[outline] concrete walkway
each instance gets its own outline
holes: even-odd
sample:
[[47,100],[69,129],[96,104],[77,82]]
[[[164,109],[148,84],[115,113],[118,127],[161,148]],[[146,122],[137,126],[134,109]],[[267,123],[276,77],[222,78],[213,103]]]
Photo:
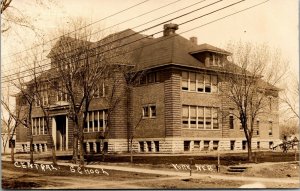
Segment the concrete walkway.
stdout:
[[[189,176],[189,171],[177,171],[174,169],[149,169],[140,167],[120,166],[116,165],[98,164],[94,164],[90,165],[85,165],[85,168],[94,168],[108,170],[113,170],[122,171],[133,172],[142,173],[155,174],[172,176],[176,177],[189,178],[208,178],[224,180],[238,181],[253,182],[278,183],[278,182],[282,183],[286,183],[299,184],[299,178],[270,178],[252,177],[248,177],[236,175],[217,174],[208,174],[192,173],[192,176]],[[71,163],[62,162],[58,162],[59,165],[66,166],[78,166]],[[49,161],[35,161],[35,163],[49,164],[53,163]],[[9,157],[3,157],[2,155],[2,161],[9,161]],[[16,159],[16,161],[21,161],[26,162],[29,160],[24,160]]]

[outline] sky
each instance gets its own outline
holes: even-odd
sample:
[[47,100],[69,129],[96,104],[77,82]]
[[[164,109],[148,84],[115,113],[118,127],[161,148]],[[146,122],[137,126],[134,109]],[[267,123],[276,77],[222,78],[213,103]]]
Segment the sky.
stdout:
[[[55,37],[54,32],[63,27],[69,27],[72,19],[79,17],[84,17],[89,23],[99,21],[90,26],[107,34],[130,28],[137,32],[162,22],[167,21],[178,24],[206,14],[238,1],[240,0],[225,0],[218,2],[219,0],[125,0],[56,0],[44,0],[45,4],[41,5],[32,0],[13,0],[12,5],[24,14],[29,16],[33,25],[38,28],[42,36],[46,39],[51,39]],[[298,22],[298,0],[270,0],[263,4],[245,11],[215,22],[206,24],[214,20],[259,3],[264,2],[263,0],[245,0],[236,5],[214,13],[180,26],[176,32],[187,38],[194,36],[198,38],[198,44],[207,43],[222,48],[230,41],[247,41],[258,44],[267,43],[270,47],[282,50],[282,58],[289,60],[289,77],[299,78],[299,66],[298,62],[299,58]],[[21,68],[20,64],[13,61],[18,58],[16,53],[32,46],[33,42],[38,43],[33,33],[25,28],[15,27],[8,34],[2,35],[1,42],[1,58],[2,76],[15,71],[11,69]],[[210,4],[216,2],[214,5],[207,7],[181,18],[175,19],[173,18],[188,12]],[[155,28],[142,32],[147,35],[150,35],[163,29],[163,23]],[[143,24],[157,18],[172,12],[176,12],[157,21]],[[135,5],[139,3],[142,4],[121,13],[111,16],[113,14]],[[181,11],[177,11],[195,3],[197,4]],[[146,13],[163,6],[165,7],[150,13]],[[156,37],[162,36],[162,32],[153,36]],[[45,52],[49,51],[51,47],[49,42],[49,48]],[[191,29],[199,26],[199,28],[192,30]]]

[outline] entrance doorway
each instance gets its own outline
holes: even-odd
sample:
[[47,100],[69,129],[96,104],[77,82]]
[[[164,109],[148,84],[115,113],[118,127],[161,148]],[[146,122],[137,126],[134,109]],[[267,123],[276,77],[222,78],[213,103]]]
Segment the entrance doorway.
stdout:
[[66,131],[66,117],[65,115],[55,116],[56,126],[56,150],[60,150],[63,151],[67,150],[66,146],[67,142]]

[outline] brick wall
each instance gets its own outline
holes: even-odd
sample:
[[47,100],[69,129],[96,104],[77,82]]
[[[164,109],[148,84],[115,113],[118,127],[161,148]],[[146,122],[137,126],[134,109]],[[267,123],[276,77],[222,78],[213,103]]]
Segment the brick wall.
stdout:
[[166,79],[164,84],[165,86],[164,91],[165,89],[164,101],[165,99],[165,121],[166,133],[166,137],[180,137],[181,135],[181,82],[181,72],[178,70],[173,69],[169,69],[164,72]]
[[142,119],[139,126],[136,127],[135,136],[138,137],[165,137],[165,106],[163,97],[164,95],[164,83],[154,83],[156,84],[151,84],[138,86],[133,88],[133,92],[132,94],[133,100],[132,105],[133,103],[133,127],[135,127],[140,119],[142,115],[142,107],[149,104],[153,104],[156,105],[156,118],[148,118]]

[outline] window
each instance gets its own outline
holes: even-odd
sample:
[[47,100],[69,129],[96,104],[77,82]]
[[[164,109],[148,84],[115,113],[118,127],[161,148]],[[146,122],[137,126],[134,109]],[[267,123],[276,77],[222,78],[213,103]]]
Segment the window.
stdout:
[[205,108],[205,125],[206,129],[211,129],[211,108]]
[[212,84],[211,88],[212,86],[211,92],[213,93],[217,93],[218,91],[218,81],[217,76],[211,76],[211,82]]
[[247,146],[247,141],[242,141],[242,150],[246,150]]
[[218,91],[218,77],[215,75],[204,74],[191,72],[187,72],[183,71],[182,74],[182,90],[184,90],[194,92],[200,92],[213,93],[217,93]]
[[269,144],[269,149],[273,149],[273,141],[270,141]]
[[209,75],[205,75],[205,92],[211,92],[211,79]]
[[257,144],[257,149],[260,149],[260,141],[258,141]]
[[64,87],[62,83],[60,83],[58,84],[57,97],[57,101],[68,101],[69,97],[65,87]]
[[186,72],[182,72],[182,90],[188,90],[188,74],[190,73]]
[[272,108],[272,99],[273,101],[272,96],[267,97],[269,98],[269,109],[271,112]]
[[189,106],[183,106],[182,109],[182,123],[184,128],[189,128]]
[[46,126],[47,126],[46,123],[46,119],[43,117],[35,117],[37,118],[32,118],[32,135],[43,135],[48,133],[48,130]]
[[204,92],[204,75],[202,74],[197,74],[197,82],[198,80],[197,87],[198,85],[197,90],[199,92]]
[[204,141],[203,150],[207,151],[208,149],[209,151],[209,142],[211,141]]
[[35,96],[34,94],[35,106],[37,107],[41,105],[41,101],[36,94]]
[[213,122],[213,129],[219,129],[218,118],[218,112],[217,108],[212,108],[212,112]]
[[146,142],[147,146],[148,152],[152,152],[151,141],[148,141]]
[[230,115],[229,118],[229,125],[230,129],[234,129],[234,116]]
[[147,106],[143,106],[142,110],[142,114],[143,118],[155,118],[157,113],[156,112],[156,106],[154,105],[145,105]]
[[204,129],[204,107],[198,107],[198,128],[200,129]]
[[218,150],[219,142],[220,141],[213,141],[213,150]]
[[157,72],[151,72],[147,74],[142,76],[140,79],[140,84],[154,83],[159,81],[159,76]]
[[104,86],[106,85],[103,83],[99,83],[101,84],[96,86],[96,87],[92,92],[92,94],[94,98],[105,97],[108,91],[108,86]]
[[190,79],[190,91],[196,91],[196,73],[192,73],[192,71],[189,75]]
[[140,148],[140,152],[145,152],[144,146],[144,142],[140,141],[139,144]]
[[268,132],[269,136],[272,136],[273,134],[273,125],[272,121],[269,121],[269,128]]
[[84,126],[84,132],[95,132],[104,131],[107,119],[107,110],[101,110],[97,111],[90,111],[87,113],[86,122]]
[[44,106],[47,105],[49,100],[48,99],[48,87],[45,83],[44,86],[43,84],[40,93],[41,91],[40,95],[41,93],[41,101]]
[[235,141],[233,140],[234,141],[230,141],[230,150],[234,150],[235,148]]
[[184,151],[190,151],[190,141],[184,141]]
[[10,140],[9,143],[9,148],[15,148],[15,140]]
[[144,118],[149,117],[149,115],[148,106],[144,106],[143,109],[143,117],[146,117]]
[[196,106],[190,106],[190,128],[197,128],[196,122],[197,116]]
[[194,149],[199,150],[200,148],[200,141],[194,141]]
[[155,152],[159,152],[159,141],[154,141],[155,148]]
[[182,126],[183,128],[200,129],[219,129],[218,116],[218,108],[207,107],[195,106],[191,106],[183,105],[182,108]]
[[156,117],[156,107],[157,106],[153,105],[151,106],[150,107],[150,111],[151,117]]

